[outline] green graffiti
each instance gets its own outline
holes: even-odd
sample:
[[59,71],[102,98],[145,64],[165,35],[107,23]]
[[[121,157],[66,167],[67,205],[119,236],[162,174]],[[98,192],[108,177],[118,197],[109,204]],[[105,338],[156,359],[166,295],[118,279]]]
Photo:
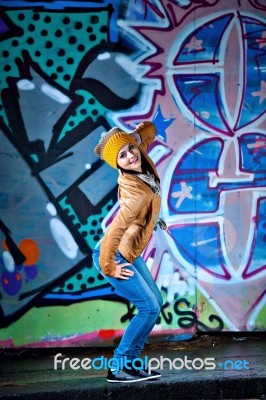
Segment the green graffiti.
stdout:
[[113,201],[111,200],[102,208],[100,213],[92,215],[87,218],[87,224],[82,224],[79,219],[77,215],[72,207],[67,201],[67,197],[65,197],[59,201],[59,203],[63,210],[68,213],[68,216],[71,217],[73,224],[84,239],[91,249],[93,249],[102,234],[101,222],[113,205]]
[[[47,81],[54,83],[64,89],[69,90],[72,81],[85,55],[96,46],[107,42],[108,38],[108,27],[109,13],[110,9],[104,8],[86,11],[86,13],[76,12],[68,13],[60,12],[36,12],[32,10],[17,10],[7,11],[6,15],[9,19],[11,25],[10,29],[15,32],[13,35],[0,43],[1,65],[0,91],[2,95],[3,90],[9,88],[11,78],[18,80],[22,77],[22,73],[20,69],[24,65],[31,64],[36,70],[41,71]],[[2,103],[0,101],[0,116],[8,127],[8,119]]]

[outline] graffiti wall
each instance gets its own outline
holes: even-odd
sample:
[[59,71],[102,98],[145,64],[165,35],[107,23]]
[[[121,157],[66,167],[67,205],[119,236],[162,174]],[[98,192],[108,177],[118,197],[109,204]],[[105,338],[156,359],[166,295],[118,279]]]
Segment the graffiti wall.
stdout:
[[103,346],[116,343],[136,311],[134,306],[118,295],[92,265],[92,250],[117,211],[117,172],[96,157],[92,151],[102,134],[116,125],[129,133],[142,120],[152,120],[157,128],[156,139],[148,152],[158,168],[162,186],[162,215],[168,226],[167,231],[156,230],[143,254],[145,261],[163,295],[164,305],[150,340],[181,340],[192,337],[196,332],[233,331],[262,331],[266,329],[266,80],[266,5],[262,0],[131,0],[127,1],[101,0],[95,1],[0,1],[0,92],[0,131],[1,136],[0,169],[1,250],[0,257],[0,347]]

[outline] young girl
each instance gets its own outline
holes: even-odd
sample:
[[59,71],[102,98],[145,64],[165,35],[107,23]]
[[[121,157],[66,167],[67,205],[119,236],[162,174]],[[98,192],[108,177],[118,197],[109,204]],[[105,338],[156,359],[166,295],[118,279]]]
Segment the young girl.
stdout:
[[117,362],[116,368],[108,370],[107,381],[112,382],[133,382],[150,379],[159,378],[160,374],[156,372],[150,374],[144,369],[139,368],[138,360],[134,361],[142,351],[147,338],[154,326],[159,315],[162,305],[162,297],[141,255],[147,244],[158,221],[161,200],[159,178],[154,164],[146,153],[155,136],[156,128],[151,122],[146,121],[139,124],[133,132],[128,134],[116,127],[107,132],[97,145],[94,151],[97,155],[111,166],[119,170],[118,185],[118,195],[120,208],[101,240],[96,246],[93,252],[93,258],[95,266],[105,277],[108,282],[116,289],[118,294],[130,301],[137,308],[138,312],[131,320],[124,333],[119,345],[114,352],[114,358]]

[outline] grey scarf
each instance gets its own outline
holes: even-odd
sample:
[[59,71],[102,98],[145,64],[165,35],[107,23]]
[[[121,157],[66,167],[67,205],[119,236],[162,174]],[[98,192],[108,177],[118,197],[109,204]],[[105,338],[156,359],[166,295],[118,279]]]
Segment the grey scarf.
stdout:
[[154,175],[147,172],[147,174],[140,173],[136,175],[138,176],[138,177],[149,185],[152,190],[156,195],[161,196],[161,191],[159,182],[156,180]]

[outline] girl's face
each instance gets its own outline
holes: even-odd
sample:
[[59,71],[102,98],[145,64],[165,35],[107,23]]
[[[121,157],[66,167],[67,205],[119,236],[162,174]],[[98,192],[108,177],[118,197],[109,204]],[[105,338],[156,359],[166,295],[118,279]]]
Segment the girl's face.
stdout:
[[118,166],[126,170],[134,171],[138,172],[142,172],[141,163],[141,154],[139,148],[132,143],[127,144],[121,148],[118,154],[117,162]]

